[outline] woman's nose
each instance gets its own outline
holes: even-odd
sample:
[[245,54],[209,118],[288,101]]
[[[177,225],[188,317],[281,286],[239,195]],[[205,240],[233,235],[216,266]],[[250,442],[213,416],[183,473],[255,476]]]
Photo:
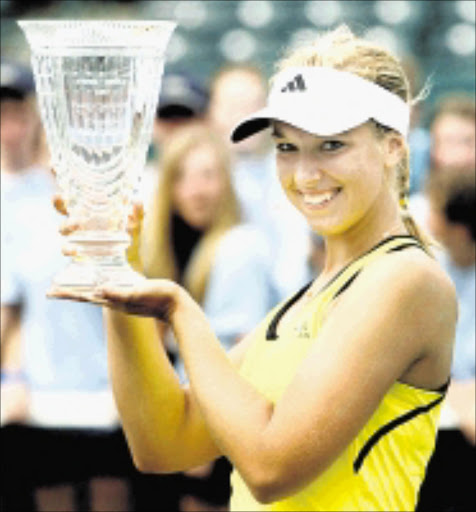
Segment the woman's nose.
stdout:
[[316,182],[320,180],[322,176],[322,171],[319,163],[316,158],[308,157],[310,156],[302,155],[298,160],[296,165],[295,174],[295,179],[297,184],[305,185]]

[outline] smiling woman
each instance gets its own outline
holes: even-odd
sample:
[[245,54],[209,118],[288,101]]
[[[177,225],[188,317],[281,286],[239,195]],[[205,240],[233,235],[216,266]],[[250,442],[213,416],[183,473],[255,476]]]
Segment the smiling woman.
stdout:
[[[408,160],[406,138],[410,114],[409,85],[398,61],[385,50],[356,37],[345,26],[322,36],[314,43],[296,51],[279,64],[266,107],[238,125],[231,136],[236,142],[272,125],[279,179],[288,198],[325,242],[325,262],[320,276],[271,311],[251,332],[226,355],[201,309],[184,288],[164,280],[149,280],[131,290],[103,288],[91,300],[122,311],[155,317],[167,307],[161,318],[172,326],[189,379],[189,388],[180,386],[147,319],[134,319],[115,312],[108,312],[111,374],[122,420],[136,464],[145,471],[174,472],[224,455],[233,463],[231,511],[288,510],[338,511],[413,510],[435,441],[440,410],[449,376],[456,317],[456,301],[452,283],[429,254],[426,241],[407,213]],[[75,299],[74,294],[62,291],[56,295]]]
[[[312,44],[296,49],[277,64],[278,71],[271,81],[273,85],[267,107],[244,120],[235,130],[232,139],[238,142],[272,124],[276,135],[276,122],[283,121],[312,135],[327,136],[331,135],[333,139],[321,140],[322,148],[333,153],[344,145],[343,137],[351,130],[367,122],[372,125],[375,136],[383,141],[390,138],[393,157],[398,156],[398,161],[384,161],[384,176],[392,192],[397,196],[400,208],[400,214],[407,231],[418,239],[428,249],[432,242],[431,238],[419,228],[411,216],[408,207],[409,181],[409,150],[406,140],[409,125],[411,100],[408,80],[400,63],[392,54],[375,44],[355,37],[344,25],[327,36],[320,37]],[[279,141],[278,152],[291,150],[289,146],[282,146],[283,141]],[[365,163],[374,159],[369,154]]]

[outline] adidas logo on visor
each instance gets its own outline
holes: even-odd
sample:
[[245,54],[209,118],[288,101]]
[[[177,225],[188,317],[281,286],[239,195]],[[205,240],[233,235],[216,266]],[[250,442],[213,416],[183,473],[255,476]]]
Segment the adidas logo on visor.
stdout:
[[292,81],[288,82],[286,86],[280,90],[282,92],[306,91],[306,86],[302,76],[303,75],[299,74],[295,76],[295,77]]

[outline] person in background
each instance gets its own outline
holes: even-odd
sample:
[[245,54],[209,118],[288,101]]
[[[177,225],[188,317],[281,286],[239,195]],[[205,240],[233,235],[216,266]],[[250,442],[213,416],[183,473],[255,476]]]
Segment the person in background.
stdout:
[[409,135],[410,159],[411,177],[410,175],[409,192],[410,196],[422,191],[424,186],[426,175],[428,171],[430,159],[431,137],[428,128],[423,125],[424,105],[423,101],[428,91],[427,84],[424,84],[421,67],[417,59],[414,56],[408,55],[402,59],[402,64],[408,77],[410,89],[414,98],[413,108],[411,120],[411,127]]
[[[476,103],[473,95],[457,92],[452,92],[439,100],[436,105],[430,125],[430,135],[431,139],[429,167],[426,173],[426,180],[432,180],[431,173],[443,172],[450,168],[455,170],[460,169],[460,173],[472,168],[476,165]],[[424,189],[410,197],[410,210],[419,224],[428,229],[429,205],[427,196]]]
[[127,510],[131,498],[126,477],[138,474],[133,467],[121,429],[108,379],[106,347],[101,312],[87,304],[69,304],[50,301],[45,297],[54,275],[68,261],[62,254],[63,241],[57,230],[62,219],[51,207],[51,197],[57,189],[51,169],[44,166],[45,155],[42,128],[36,108],[33,77],[30,69],[14,61],[2,59],[1,66],[1,280],[2,415],[1,420],[2,466],[1,509],[27,511],[60,509],[64,511],[105,509]]
[[261,70],[251,64],[229,64],[220,68],[212,79],[210,89],[210,101],[207,119],[211,126],[215,128],[230,148],[232,156],[232,177],[243,220],[256,226],[260,231],[268,246],[271,257],[268,270],[269,279],[274,295],[274,303],[278,302],[308,281],[309,276],[307,265],[309,254],[309,228],[298,212],[287,200],[276,177],[276,169],[274,153],[267,137],[260,132],[236,144],[230,143],[230,133],[239,120],[251,114],[265,105],[267,92],[267,81]]
[[471,169],[476,160],[476,107],[474,96],[462,93],[454,93],[442,99],[433,118],[431,125],[432,146],[431,151],[431,167],[437,169],[441,169],[445,167]]
[[475,413],[475,377],[476,373],[475,354],[476,339],[475,312],[476,307],[475,270],[476,262],[475,167],[452,167],[431,171],[426,191],[429,202],[429,226],[433,236],[443,245],[439,257],[442,266],[451,278],[455,286],[459,305],[459,313],[452,369],[452,381],[448,391],[448,402],[442,413],[442,420],[434,456],[430,462],[426,480],[423,486],[419,508],[419,512],[436,510],[460,512],[475,509],[474,483],[476,475],[474,463],[476,434]]
[[[266,248],[255,228],[240,222],[239,210],[231,180],[229,151],[222,143],[222,139],[206,126],[195,126],[182,129],[169,138],[162,151],[160,179],[148,215],[144,220],[143,246],[141,250],[144,272],[147,277],[171,279],[183,285],[203,308],[223,347],[228,351],[263,317],[270,306],[269,290],[266,280]],[[229,466],[224,458],[215,463],[181,475],[177,480],[181,510],[195,509],[203,501],[204,510],[226,507],[229,497],[229,487],[226,483],[229,475]],[[169,355],[182,379],[186,379],[182,361],[178,359],[169,335]]]
[[155,192],[160,173],[160,163],[161,153],[171,137],[180,129],[188,126],[204,122],[208,105],[209,95],[207,88],[195,77],[189,73],[176,71],[165,73],[162,79],[159,100],[154,121],[151,147],[149,160],[142,175],[140,187],[140,194],[144,207],[144,212],[148,212],[152,197]]
[[[153,278],[170,278],[183,285],[203,307],[223,345],[229,350],[266,312],[270,301],[265,272],[266,248],[253,224],[241,223],[240,212],[231,180],[229,151],[221,143],[221,138],[205,126],[196,126],[184,129],[171,138],[163,153],[161,176],[149,214],[149,219],[145,218],[141,251],[145,276]],[[228,290],[234,290],[232,297]]]
[[[1,151],[0,156],[1,188],[1,217],[2,221],[1,238],[1,248],[13,243],[13,237],[8,235],[7,214],[8,197],[12,197],[12,204],[20,192],[24,171],[28,172],[34,165],[41,130],[39,118],[35,110],[33,94],[34,84],[32,75],[26,67],[12,61],[2,58],[1,65],[0,112],[1,126],[0,135]],[[27,394],[21,371],[20,334],[20,308],[16,305],[2,305],[1,310],[1,402],[1,417],[2,425],[12,421],[22,421],[27,413]],[[3,279],[5,261],[2,256],[1,262]],[[10,219],[10,226],[16,220]]]

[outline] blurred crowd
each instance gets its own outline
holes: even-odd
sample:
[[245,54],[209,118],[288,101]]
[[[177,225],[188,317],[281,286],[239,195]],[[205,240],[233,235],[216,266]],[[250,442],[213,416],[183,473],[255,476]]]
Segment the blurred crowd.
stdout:
[[[51,205],[56,186],[37,108],[32,72],[20,63],[1,58],[1,376],[2,510],[195,510],[227,510],[229,462],[222,458],[213,465],[174,475],[144,475],[135,470],[123,436],[108,379],[106,346],[100,309],[90,305],[52,300],[45,297],[55,273],[66,264],[59,228],[63,220]],[[252,64],[222,66],[207,85],[185,71],[166,74],[163,79],[148,162],[137,191],[145,211],[139,251],[145,276],[173,279],[185,286],[203,307],[222,344],[229,349],[259,321],[269,309],[315,277],[320,271],[325,249],[322,239],[312,232],[284,196],[275,175],[273,149],[265,132],[233,146],[228,137],[236,122],[266,104],[267,78]],[[436,256],[455,283],[460,308],[451,384],[436,449],[421,496],[420,510],[474,510],[475,382],[475,99],[455,90],[436,101],[428,127],[416,115],[410,140],[412,155],[411,210],[437,242]],[[182,379],[187,380],[171,333],[166,333],[168,353]]]

